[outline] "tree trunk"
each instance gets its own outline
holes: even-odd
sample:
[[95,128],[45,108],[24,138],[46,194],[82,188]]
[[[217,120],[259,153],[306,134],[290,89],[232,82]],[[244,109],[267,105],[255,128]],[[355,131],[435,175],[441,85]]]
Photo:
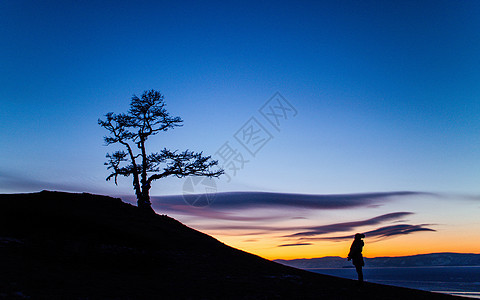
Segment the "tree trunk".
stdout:
[[137,145],[141,152],[142,159],[141,178],[140,183],[141,181],[141,196],[139,197],[137,196],[138,201],[137,202],[139,208],[144,212],[156,214],[151,205],[149,194],[149,191],[151,187],[147,179],[147,157],[145,149],[145,137],[140,133],[140,141]]
[[140,209],[144,212],[156,214],[152,207],[151,204],[149,193],[150,188],[151,188],[150,184],[145,181],[147,180],[142,178],[141,196],[136,198],[138,199],[137,204]]
[[139,209],[143,212],[151,214],[155,214],[155,212],[152,207],[149,199],[142,196],[140,199],[137,199],[137,205]]

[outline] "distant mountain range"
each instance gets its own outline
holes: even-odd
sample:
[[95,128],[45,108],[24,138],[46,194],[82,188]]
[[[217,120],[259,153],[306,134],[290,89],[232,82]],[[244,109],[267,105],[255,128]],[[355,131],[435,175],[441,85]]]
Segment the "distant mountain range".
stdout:
[[[411,267],[434,266],[480,266],[480,254],[456,253],[434,253],[430,254],[425,254],[408,256],[390,257],[365,258],[365,263],[366,267]],[[353,267],[351,263],[345,258],[329,256],[331,257],[327,257],[306,259],[280,260],[280,259],[274,261],[285,265],[303,269],[324,268],[338,268]]]

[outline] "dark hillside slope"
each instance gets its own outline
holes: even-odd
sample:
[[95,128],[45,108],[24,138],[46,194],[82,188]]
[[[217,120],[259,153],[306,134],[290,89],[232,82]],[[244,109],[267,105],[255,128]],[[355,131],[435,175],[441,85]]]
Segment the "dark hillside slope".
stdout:
[[87,194],[75,194],[43,191],[39,193],[28,194],[0,195],[0,298],[63,299],[285,299],[299,298],[314,299],[454,299],[449,296],[393,287],[370,284],[358,287],[354,281],[316,274],[281,265],[230,247],[207,235],[190,228],[167,216],[142,214],[137,208],[114,198]]

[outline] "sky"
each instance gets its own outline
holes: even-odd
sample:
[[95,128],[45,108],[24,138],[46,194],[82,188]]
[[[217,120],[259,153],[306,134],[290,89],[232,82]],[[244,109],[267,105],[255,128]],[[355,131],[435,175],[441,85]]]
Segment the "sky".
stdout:
[[[155,89],[163,93],[169,113],[183,118],[185,125],[151,139],[148,150],[174,149],[202,151],[220,161],[227,173],[214,183],[172,178],[156,183],[151,192],[157,212],[168,214],[231,245],[272,259],[347,255],[350,237],[357,231],[367,232],[365,255],[398,255],[446,251],[479,253],[472,241],[479,238],[480,224],[474,217],[479,211],[480,176],[480,3],[476,1],[168,1],[4,1],[0,4],[0,193],[34,192],[42,189],[117,195],[130,202],[133,194],[130,178],[120,180],[118,186],[106,181],[105,154],[118,149],[103,143],[104,130],[96,122],[108,112],[127,112],[132,94],[141,95],[144,90]],[[205,192],[220,194],[210,205],[198,207],[183,199],[163,197]],[[354,199],[355,205],[324,207],[326,194],[337,199]],[[320,226],[329,232],[299,238],[298,233],[311,231]],[[254,143],[245,133],[249,127],[261,130]],[[303,206],[301,198],[310,194],[317,206]],[[380,192],[373,202],[363,195]],[[288,195],[289,206],[278,200]],[[220,205],[224,202],[245,203],[241,205]],[[383,235],[374,230],[393,230]],[[253,199],[264,203],[260,206],[252,204]],[[252,214],[259,218],[240,220]],[[250,194],[246,192],[259,192],[275,194]],[[387,227],[404,224],[411,227]],[[391,234],[403,229],[404,234]]]

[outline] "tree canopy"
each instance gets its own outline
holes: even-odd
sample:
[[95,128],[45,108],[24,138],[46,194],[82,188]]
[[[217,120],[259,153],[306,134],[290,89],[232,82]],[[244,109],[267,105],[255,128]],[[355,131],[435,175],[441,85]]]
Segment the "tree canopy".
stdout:
[[118,176],[133,177],[133,186],[137,199],[138,207],[153,213],[149,193],[152,182],[170,176],[175,176],[179,178],[187,176],[197,176],[218,177],[224,173],[222,168],[212,169],[219,163],[210,156],[204,156],[202,152],[170,150],[165,148],[157,152],[147,154],[146,143],[149,138],[157,134],[183,125],[183,120],[179,117],[172,117],[165,108],[164,96],[159,92],[154,90],[144,91],[140,98],[133,94],[131,99],[130,108],[127,113],[115,114],[110,112],[105,115],[105,120],[98,119],[98,124],[106,129],[110,134],[104,137],[105,145],[120,144],[125,149],[106,154],[107,161],[104,163],[111,172],[106,181],[113,179],[116,185]]

